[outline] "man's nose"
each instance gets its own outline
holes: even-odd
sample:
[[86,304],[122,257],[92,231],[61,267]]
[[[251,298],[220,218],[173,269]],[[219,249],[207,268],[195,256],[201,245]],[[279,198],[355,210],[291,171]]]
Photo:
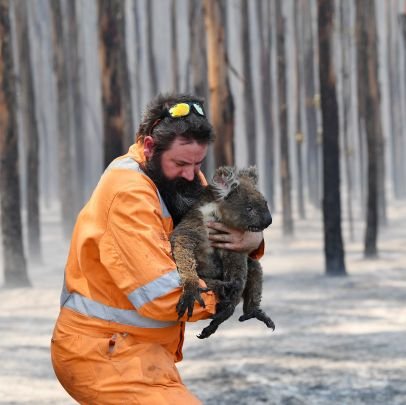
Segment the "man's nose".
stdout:
[[195,172],[193,167],[186,167],[188,168],[184,168],[184,170],[182,172],[182,177],[187,180],[190,181],[194,180]]

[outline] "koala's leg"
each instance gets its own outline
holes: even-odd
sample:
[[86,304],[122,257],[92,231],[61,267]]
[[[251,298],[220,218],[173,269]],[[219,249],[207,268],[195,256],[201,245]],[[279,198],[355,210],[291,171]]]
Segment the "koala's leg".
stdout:
[[210,290],[214,291],[216,295],[220,300],[229,298],[232,291],[237,287],[238,287],[238,282],[234,281],[225,281],[214,279],[205,279],[206,284],[209,290]]
[[224,282],[229,283],[233,283],[233,287],[226,298],[220,300],[216,307],[216,313],[208,326],[204,328],[200,335],[197,336],[202,339],[210,336],[218,329],[219,325],[232,316],[235,310],[235,308],[241,299],[245,284],[247,275],[247,261],[244,255],[235,252],[227,251],[222,252],[224,278]]
[[182,295],[177,305],[178,320],[182,317],[187,309],[188,317],[189,318],[193,315],[194,302],[197,301],[204,308],[205,304],[201,296],[201,292],[208,291],[199,287],[199,278],[196,270],[197,268],[197,263],[194,254],[194,246],[189,236],[179,235],[172,241],[172,253],[175,260],[180,278],[183,291]]
[[260,263],[256,260],[248,258],[248,269],[247,282],[243,294],[244,303],[243,304],[243,314],[238,320],[243,321],[253,318],[255,318],[265,323],[270,328],[275,329],[275,325],[269,316],[260,308],[260,304],[262,296],[263,280],[263,272]]

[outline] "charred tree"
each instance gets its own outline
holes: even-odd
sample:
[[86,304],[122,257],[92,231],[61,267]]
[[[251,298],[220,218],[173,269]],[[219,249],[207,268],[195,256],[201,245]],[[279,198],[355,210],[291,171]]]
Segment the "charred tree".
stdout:
[[140,23],[139,12],[138,8],[139,6],[139,1],[134,1],[133,4],[134,28],[134,35],[135,57],[135,75],[134,79],[135,93],[138,97],[134,101],[134,106],[136,107],[138,114],[136,116],[141,117],[142,112],[142,108],[140,99],[141,91],[141,61],[142,57],[141,44],[141,36]]
[[128,67],[125,48],[124,33],[124,3],[120,0],[99,0],[99,52],[102,76],[102,97],[104,132],[104,162],[106,167],[115,158],[124,153],[124,146],[130,143],[129,139],[133,137],[133,131],[132,127],[129,88]]
[[41,245],[40,211],[39,200],[39,137],[38,122],[35,110],[36,102],[34,90],[34,80],[32,66],[32,53],[29,38],[28,3],[24,1],[19,0],[14,3],[16,16],[16,27],[18,47],[18,63],[20,70],[20,85],[22,100],[22,112],[24,127],[24,144],[26,152],[27,206],[28,254],[29,258],[36,262],[42,262]]
[[67,16],[64,18],[66,26],[64,37],[68,79],[67,81],[70,109],[69,111],[70,121],[72,149],[74,152],[72,157],[73,187],[75,191],[76,201],[75,216],[85,202],[86,176],[86,167],[84,117],[85,104],[83,99],[81,90],[84,86],[83,77],[81,73],[81,66],[82,62],[79,51],[80,47],[80,43],[78,34],[77,7],[76,1],[65,1],[65,9],[61,14]]
[[353,211],[352,206],[353,191],[352,166],[353,148],[350,144],[350,113],[352,108],[351,85],[351,79],[350,75],[351,67],[351,33],[348,28],[348,22],[350,18],[349,11],[350,2],[346,1],[342,1],[340,4],[340,34],[342,58],[341,72],[342,80],[342,101],[341,101],[343,113],[342,114],[343,126],[342,131],[344,152],[345,164],[345,170],[347,189],[347,206],[349,226],[350,240],[354,241],[354,236]]
[[334,67],[332,61],[332,53],[334,0],[318,0],[318,32],[319,54],[319,67],[321,98],[322,124],[323,130],[323,204],[324,238],[326,269],[326,274],[337,276],[346,274],[341,226],[340,176],[339,157],[339,132],[338,109],[336,93],[336,80]]
[[318,141],[318,134],[317,111],[319,102],[316,89],[315,66],[315,41],[313,35],[311,5],[311,0],[304,0],[303,15],[303,23],[304,53],[304,75],[303,79],[304,83],[306,122],[307,146],[307,170],[309,201],[316,207],[320,208],[320,186],[321,182],[320,177],[320,158],[319,153],[320,145]]
[[241,22],[240,39],[242,46],[242,51],[243,83],[243,98],[244,112],[245,134],[247,140],[248,158],[248,165],[256,165],[256,156],[257,136],[255,111],[256,111],[253,88],[252,74],[251,69],[251,53],[250,38],[249,9],[248,0],[241,0],[240,8],[241,14]]
[[180,88],[179,81],[179,70],[178,55],[177,32],[176,8],[177,0],[171,0],[170,10],[171,18],[171,52],[172,74],[172,87],[174,92],[179,92]]
[[364,246],[364,251],[365,257],[377,257],[378,211],[378,140],[382,133],[382,128],[380,116],[379,90],[378,85],[377,58],[377,48],[376,50],[377,36],[375,18],[375,10],[374,3],[371,3],[366,0],[357,0],[357,19],[359,23],[357,37],[358,41],[357,48],[357,62],[360,75],[358,79],[361,89],[358,102],[364,112],[366,129],[368,161],[368,187],[366,213],[366,228]]
[[204,0],[203,4],[205,19],[207,46],[208,75],[210,98],[210,115],[216,136],[214,147],[215,165],[234,165],[234,104],[228,77],[227,68],[227,57],[225,44],[224,21],[224,13],[220,0]]
[[269,202],[272,209],[274,209],[274,181],[275,177],[274,160],[274,124],[273,119],[272,96],[271,65],[271,48],[273,41],[271,29],[272,25],[271,20],[271,5],[269,1],[257,0],[256,5],[256,12],[260,49],[260,92],[264,131],[265,133],[265,143],[264,147],[265,159],[265,194]]
[[30,286],[23,246],[22,227],[20,208],[19,154],[18,153],[15,88],[15,79],[12,55],[12,48],[10,20],[9,0],[0,0],[0,199],[1,215],[0,213],[2,235],[3,251],[4,287],[19,287]]
[[189,6],[189,13],[188,18],[190,42],[189,43],[189,58],[190,62],[188,64],[188,88],[192,93],[197,95],[206,99],[208,98],[207,71],[207,53],[206,38],[204,20],[202,17],[203,13],[203,3],[199,0],[191,0],[188,2]]
[[277,71],[279,108],[280,142],[280,169],[281,185],[282,205],[283,227],[283,233],[286,235],[293,235],[293,222],[291,196],[291,179],[289,157],[289,149],[287,119],[287,103],[286,68],[285,43],[285,19],[282,12],[282,0],[276,0],[276,10],[277,50]]
[[154,24],[153,13],[152,9],[153,5],[153,0],[148,0],[146,3],[146,12],[147,20],[146,24],[147,28],[146,38],[147,42],[147,52],[148,68],[149,76],[150,90],[153,96],[157,95],[158,89],[158,77],[154,49],[154,29],[153,31]]
[[391,157],[394,195],[398,199],[404,198],[406,194],[405,169],[405,149],[403,141],[403,123],[401,85],[399,85],[403,80],[400,70],[400,54],[398,44],[398,25],[396,19],[396,12],[394,8],[398,8],[398,3],[393,1],[385,2],[387,10],[387,26],[388,34],[387,38],[388,60],[388,78],[389,84],[390,110],[390,116],[391,134],[390,138],[391,146]]
[[62,8],[61,0],[51,0],[50,4],[52,12],[53,26],[53,39],[54,69],[56,78],[58,106],[58,129],[59,189],[59,195],[61,206],[62,227],[64,238],[70,238],[73,228],[77,211],[76,204],[74,182],[74,173],[71,152],[72,144],[71,135],[70,102],[68,62],[67,57],[67,45],[66,32],[64,29]]
[[302,12],[303,3],[294,2],[295,40],[296,88],[296,132],[295,136],[296,146],[296,156],[297,178],[297,194],[298,212],[301,219],[305,219],[304,186],[303,173],[302,150],[304,135],[302,127],[302,116],[301,112],[302,98],[303,56],[302,31],[301,27],[302,23],[302,18],[303,10]]
[[[190,0],[188,3],[188,21],[189,43],[189,62],[187,65],[187,87],[188,91],[205,99],[206,101],[205,110],[209,113],[209,100],[207,78],[207,54],[206,37],[203,13],[203,3],[199,0]],[[208,154],[202,165],[202,171],[209,176],[213,173],[214,160],[212,144],[210,145]]]

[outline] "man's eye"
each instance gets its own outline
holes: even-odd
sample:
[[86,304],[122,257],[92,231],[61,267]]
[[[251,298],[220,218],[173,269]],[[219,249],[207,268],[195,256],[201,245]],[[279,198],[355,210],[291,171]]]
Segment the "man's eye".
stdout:
[[246,209],[247,212],[252,212],[253,208],[251,206],[247,206]]

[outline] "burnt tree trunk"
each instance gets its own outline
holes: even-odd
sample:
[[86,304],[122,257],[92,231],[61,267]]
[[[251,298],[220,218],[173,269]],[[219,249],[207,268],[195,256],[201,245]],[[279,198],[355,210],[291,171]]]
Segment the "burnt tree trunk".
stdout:
[[4,287],[17,287],[30,286],[23,246],[22,227],[20,208],[20,189],[19,166],[16,113],[15,86],[15,79],[12,55],[12,48],[9,6],[9,0],[0,0],[0,199],[1,215],[0,213],[2,235],[3,253]]
[[366,213],[366,228],[364,244],[364,251],[365,257],[377,257],[378,211],[378,158],[377,154],[378,150],[378,134],[381,130],[378,83],[377,60],[377,52],[376,45],[377,37],[375,19],[375,5],[364,0],[357,0],[357,20],[359,21],[357,37],[358,38],[357,51],[357,62],[359,66],[360,75],[358,79],[360,84],[362,83],[363,93],[360,92],[359,105],[361,105],[365,114],[366,134],[367,138],[368,168],[368,185]]
[[245,124],[245,136],[247,140],[248,160],[248,165],[256,165],[256,156],[257,136],[255,110],[256,112],[253,89],[253,85],[251,73],[252,60],[251,55],[250,37],[249,10],[248,0],[241,0],[240,8],[241,14],[241,22],[240,39],[242,46],[243,87],[244,122]]
[[400,57],[397,45],[398,44],[397,37],[398,32],[397,27],[396,20],[393,16],[394,11],[393,8],[398,6],[394,2],[386,1],[387,15],[387,27],[388,31],[387,44],[389,65],[388,66],[389,95],[390,99],[390,114],[391,134],[390,138],[391,146],[391,157],[394,195],[398,199],[403,198],[406,194],[406,183],[404,179],[404,172],[403,168],[404,162],[404,153],[402,141],[402,132],[401,89],[400,84],[402,80],[400,73]]
[[207,46],[208,75],[210,98],[210,115],[213,127],[217,136],[214,145],[215,166],[234,165],[234,104],[227,73],[227,59],[224,32],[224,14],[219,0],[204,0],[203,4],[204,8]]
[[347,205],[350,240],[354,242],[354,235],[353,212],[352,206],[353,190],[353,169],[352,158],[354,149],[350,143],[350,113],[352,108],[351,85],[350,75],[351,67],[351,33],[348,28],[349,18],[349,7],[350,5],[348,1],[342,1],[340,5],[340,25],[342,62],[341,73],[343,85],[342,96],[343,120],[343,128],[342,128],[345,165],[345,169],[347,189]]
[[[209,113],[209,102],[207,76],[207,52],[205,28],[203,14],[203,3],[199,0],[190,0],[188,3],[189,8],[188,12],[189,52],[189,62],[187,65],[187,87],[188,91],[205,99],[207,104],[205,106],[206,112]],[[212,176],[214,163],[213,148],[210,144],[208,154],[202,165],[202,171],[208,176]]]
[[295,133],[296,149],[297,185],[297,194],[298,212],[301,219],[305,219],[304,186],[303,174],[302,149],[304,137],[302,126],[302,116],[301,112],[302,100],[302,88],[303,66],[303,54],[302,31],[301,27],[302,23],[302,15],[303,11],[302,8],[303,4],[295,1],[294,6],[295,35],[296,81],[296,135]]
[[271,67],[271,48],[272,44],[271,21],[271,5],[269,1],[257,0],[256,5],[256,11],[260,48],[260,92],[264,131],[265,133],[265,142],[264,149],[265,157],[264,170],[266,174],[265,179],[265,194],[272,209],[274,209],[274,180],[275,176],[274,161],[274,130],[273,119],[272,96]]
[[72,130],[71,135],[74,157],[72,164],[72,168],[75,194],[77,203],[75,210],[75,214],[79,211],[81,206],[85,203],[85,185],[86,176],[85,163],[86,159],[84,125],[83,112],[85,108],[81,90],[83,86],[83,80],[80,69],[81,63],[79,52],[79,48],[78,25],[76,11],[76,1],[66,1],[66,19],[68,23],[66,32],[64,36],[67,43],[65,49],[66,54],[65,59],[67,63],[68,81],[70,106],[71,122],[71,126]]
[[123,69],[127,69],[126,60],[123,60],[123,53],[125,49],[123,30],[124,23],[123,18],[123,3],[119,0],[99,0],[99,53],[101,66],[102,80],[102,99],[104,131],[104,163],[106,167],[115,158],[119,156],[124,152],[126,121],[128,122],[125,111],[127,100],[125,96],[125,87],[129,87],[129,83],[124,83],[123,78]]
[[176,0],[171,0],[170,10],[171,16],[170,21],[171,19],[171,52],[172,74],[172,87],[173,91],[177,93],[180,89],[179,80],[179,73],[178,52],[177,35],[176,4],[177,4]]
[[155,55],[154,50],[154,21],[152,8],[153,6],[153,0],[148,0],[146,3],[146,13],[147,19],[146,23],[147,33],[146,32],[147,47],[146,54],[147,52],[148,67],[150,90],[154,98],[157,94],[158,90],[158,79],[156,63]]
[[311,0],[305,0],[303,11],[303,37],[305,42],[304,49],[304,85],[306,113],[307,154],[307,172],[309,196],[310,202],[316,207],[320,208],[320,173],[319,168],[320,164],[319,159],[318,128],[317,119],[317,110],[318,100],[316,95],[315,72],[315,46],[312,27]]
[[53,28],[53,39],[54,69],[56,78],[58,106],[58,130],[59,190],[59,195],[61,206],[62,227],[63,235],[67,240],[71,235],[75,221],[76,211],[76,202],[73,183],[74,175],[71,152],[71,122],[69,114],[70,109],[69,102],[69,98],[68,79],[69,81],[67,54],[66,49],[66,35],[64,27],[60,0],[51,0],[50,4],[52,12]]
[[318,27],[319,61],[323,139],[323,206],[324,236],[326,271],[327,275],[345,275],[346,271],[344,259],[344,251],[342,238],[341,223],[340,180],[339,153],[339,133],[338,110],[336,91],[336,80],[331,51],[333,38],[333,26],[334,0],[318,0]]
[[35,110],[36,103],[34,91],[34,80],[32,66],[32,53],[29,40],[28,3],[24,1],[19,0],[15,2],[16,24],[16,28],[18,44],[18,58],[20,70],[20,85],[22,100],[22,111],[24,127],[24,131],[20,131],[25,135],[24,144],[26,152],[27,206],[28,253],[29,258],[37,263],[42,261],[41,245],[40,211],[39,200],[39,137],[38,122]]
[[135,1],[133,3],[134,29],[134,35],[135,57],[135,75],[134,79],[135,93],[137,96],[137,98],[133,100],[136,108],[138,118],[141,117],[142,112],[141,97],[141,67],[142,51],[140,23],[139,12],[138,8],[139,6],[139,2]]
[[285,20],[282,11],[282,0],[276,0],[276,8],[277,50],[277,69],[278,91],[279,107],[280,139],[280,167],[281,187],[282,205],[283,227],[283,233],[286,235],[293,235],[293,230],[292,205],[291,200],[291,179],[289,157],[288,128],[287,125],[287,103],[286,68],[285,43]]

